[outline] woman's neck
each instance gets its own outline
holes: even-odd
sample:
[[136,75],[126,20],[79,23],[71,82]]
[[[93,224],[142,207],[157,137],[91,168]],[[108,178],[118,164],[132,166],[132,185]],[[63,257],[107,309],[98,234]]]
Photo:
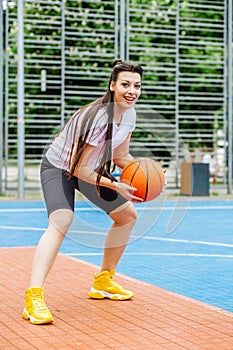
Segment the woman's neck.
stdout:
[[125,113],[126,109],[120,108],[121,107],[116,105],[118,104],[115,104],[114,107],[114,115],[113,119],[115,123],[119,126],[122,120],[123,114]]

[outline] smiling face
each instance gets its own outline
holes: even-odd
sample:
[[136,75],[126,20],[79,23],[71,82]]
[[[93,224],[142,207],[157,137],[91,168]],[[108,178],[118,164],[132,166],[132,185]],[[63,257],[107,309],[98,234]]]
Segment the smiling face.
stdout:
[[133,72],[123,71],[119,73],[116,82],[112,81],[110,85],[110,89],[114,94],[114,101],[122,110],[126,110],[134,106],[134,105],[137,101],[141,93],[141,77],[139,73]]

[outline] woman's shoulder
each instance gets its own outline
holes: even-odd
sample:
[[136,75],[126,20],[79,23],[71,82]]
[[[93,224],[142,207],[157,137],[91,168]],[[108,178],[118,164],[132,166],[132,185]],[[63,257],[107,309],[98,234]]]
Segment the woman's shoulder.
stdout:
[[125,114],[130,115],[136,116],[134,115],[136,115],[136,111],[134,107],[131,108],[126,110]]
[[124,114],[124,121],[128,123],[132,123],[132,122],[134,123],[136,119],[136,110],[133,108],[131,108],[127,110],[126,111]]
[[[79,120],[82,121],[84,118],[92,116],[92,126],[94,127],[98,126],[102,126],[107,123],[106,122],[108,118],[106,111],[106,108],[104,108],[100,106],[92,104],[90,104],[82,108],[82,109],[79,116]],[[89,118],[87,118],[88,121]]]

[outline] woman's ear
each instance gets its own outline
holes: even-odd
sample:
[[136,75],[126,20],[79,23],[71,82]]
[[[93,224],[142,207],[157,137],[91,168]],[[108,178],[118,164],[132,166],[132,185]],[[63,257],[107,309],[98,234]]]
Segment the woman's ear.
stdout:
[[112,91],[113,93],[114,89],[114,85],[115,85],[114,81],[111,81],[110,86],[110,91]]

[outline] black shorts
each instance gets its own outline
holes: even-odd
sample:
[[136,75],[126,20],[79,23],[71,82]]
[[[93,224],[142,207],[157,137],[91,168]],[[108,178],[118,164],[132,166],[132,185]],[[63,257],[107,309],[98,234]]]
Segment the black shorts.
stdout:
[[42,188],[48,214],[49,216],[54,211],[60,209],[69,209],[74,211],[75,190],[79,191],[89,200],[108,214],[122,205],[128,201],[114,190],[100,185],[100,194],[98,194],[96,186],[88,183],[76,177],[69,178],[67,173],[64,170],[57,168],[50,163],[46,157],[44,157],[41,164],[41,173],[40,171]]

